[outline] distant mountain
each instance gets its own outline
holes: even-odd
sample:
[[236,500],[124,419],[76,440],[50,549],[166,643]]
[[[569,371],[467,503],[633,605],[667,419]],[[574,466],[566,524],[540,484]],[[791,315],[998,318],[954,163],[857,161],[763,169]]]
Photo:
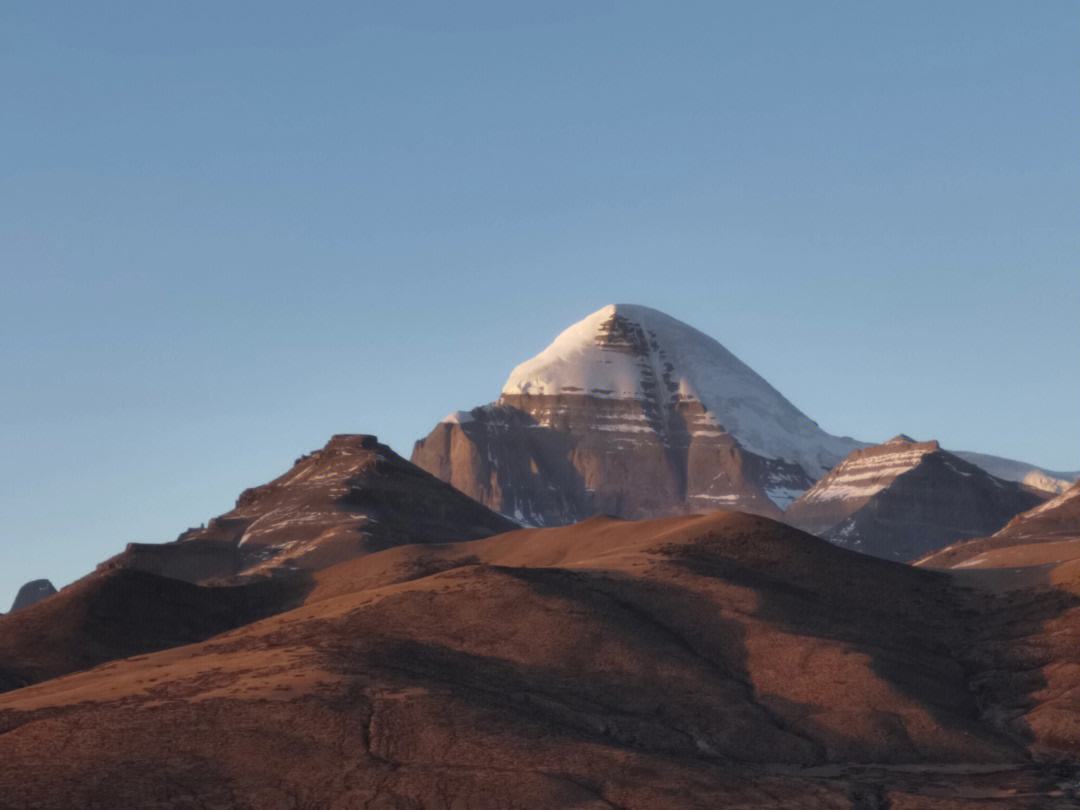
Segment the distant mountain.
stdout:
[[828,434],[714,339],[675,319],[647,307],[620,304],[604,307],[562,332],[546,350],[514,369],[495,403],[450,415],[413,449],[412,461],[497,511],[533,525],[567,524],[599,512],[633,518],[731,508],[773,516],[860,443]]
[[144,572],[120,569],[96,572],[63,589],[56,596],[0,618],[0,692],[85,669],[110,660],[195,642],[279,611],[295,603],[307,586],[301,580],[267,579],[236,587],[204,587]]
[[352,557],[396,545],[473,539],[516,528],[516,524],[481,505],[408,462],[370,435],[336,435],[322,448],[297,460],[290,470],[272,482],[244,491],[231,511],[210,520],[206,526],[185,531],[175,542],[162,544],[132,543],[124,552],[102,564],[102,569],[131,568],[198,583],[322,568]]
[[937,441],[917,442],[902,434],[881,445],[856,450],[789,507],[784,516],[789,523],[845,547],[881,557],[904,561],[916,558],[961,539],[981,536],[1002,527],[1011,517],[1044,501],[1046,494],[1017,483],[1000,479],[940,447]]
[[19,590],[14,600],[11,610],[13,612],[26,608],[56,593],[56,589],[48,579],[39,579],[25,583]]
[[980,467],[998,478],[1022,483],[1030,487],[1054,494],[1061,494],[1080,478],[1080,471],[1053,471],[1024,462],[981,453],[966,451],[955,451],[956,455]]
[[1080,481],[1056,497],[1037,507],[1016,517],[1005,527],[995,534],[1000,538],[1026,542],[1036,538],[1043,540],[1074,538],[1080,537]]

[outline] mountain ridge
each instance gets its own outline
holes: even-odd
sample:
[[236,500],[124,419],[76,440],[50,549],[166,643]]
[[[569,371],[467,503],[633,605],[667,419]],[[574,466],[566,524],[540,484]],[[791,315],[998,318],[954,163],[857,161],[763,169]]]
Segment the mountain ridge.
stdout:
[[920,442],[901,434],[881,444],[856,450],[800,497],[785,511],[785,521],[845,547],[888,558],[907,561],[960,540],[995,531],[1016,515],[1039,504],[1049,495],[996,477],[943,448],[937,440]]

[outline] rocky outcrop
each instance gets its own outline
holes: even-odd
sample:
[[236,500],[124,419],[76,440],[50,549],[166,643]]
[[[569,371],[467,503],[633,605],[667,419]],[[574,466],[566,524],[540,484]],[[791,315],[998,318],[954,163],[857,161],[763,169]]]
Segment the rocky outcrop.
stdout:
[[982,536],[999,528],[1015,515],[1044,501],[1046,493],[998,478],[942,449],[937,441],[918,442],[902,434],[881,445],[857,450],[792,504],[784,515],[787,522],[845,547],[888,559],[912,560],[961,539]]
[[39,579],[25,583],[19,590],[14,600],[11,610],[13,612],[26,608],[56,593],[56,589],[49,579]]
[[635,518],[703,512],[727,508],[774,516],[859,443],[827,434],[745,364],[708,336],[655,310],[631,305],[615,305],[603,308],[562,333],[544,352],[515,368],[496,403],[450,415],[414,447],[412,461],[495,510],[532,525],[566,524],[599,513]]
[[397,545],[473,539],[516,528],[515,523],[495,513],[407,461],[369,435],[336,435],[321,449],[298,459],[288,472],[271,482],[242,492],[233,510],[181,534],[177,541],[164,544],[130,544],[124,552],[100,565],[99,569],[131,568],[192,582],[208,582],[302,570],[317,570],[353,557]]

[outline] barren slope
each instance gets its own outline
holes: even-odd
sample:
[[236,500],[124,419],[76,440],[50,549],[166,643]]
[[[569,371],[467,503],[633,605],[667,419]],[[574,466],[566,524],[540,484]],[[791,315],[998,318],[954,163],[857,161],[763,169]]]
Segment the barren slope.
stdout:
[[946,577],[847,552],[767,519],[721,512],[710,516],[630,523],[598,518],[574,527],[516,532],[469,543],[392,548],[321,571],[301,607],[195,645],[113,663],[0,696],[0,793],[25,806],[430,807],[712,808],[717,807],[986,807],[1051,807],[1064,798],[1057,773],[1028,767],[1025,740],[978,701],[971,688],[970,620],[990,602],[953,588]]
[[45,600],[0,618],[0,692],[91,667],[109,660],[198,641],[275,613],[299,601],[305,585],[298,577],[291,580],[268,580],[235,587],[205,587],[133,570],[114,570],[94,573]]

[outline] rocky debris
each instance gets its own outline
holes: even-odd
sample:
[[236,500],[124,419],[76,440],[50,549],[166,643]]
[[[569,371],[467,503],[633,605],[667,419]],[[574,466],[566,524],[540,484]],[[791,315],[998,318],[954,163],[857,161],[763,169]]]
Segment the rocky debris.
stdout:
[[856,450],[790,506],[783,517],[787,522],[839,545],[884,558],[909,561],[962,539],[982,536],[1004,525],[1011,517],[1044,501],[1046,493],[995,477],[942,448],[936,441],[918,442],[902,434],[880,445]]

